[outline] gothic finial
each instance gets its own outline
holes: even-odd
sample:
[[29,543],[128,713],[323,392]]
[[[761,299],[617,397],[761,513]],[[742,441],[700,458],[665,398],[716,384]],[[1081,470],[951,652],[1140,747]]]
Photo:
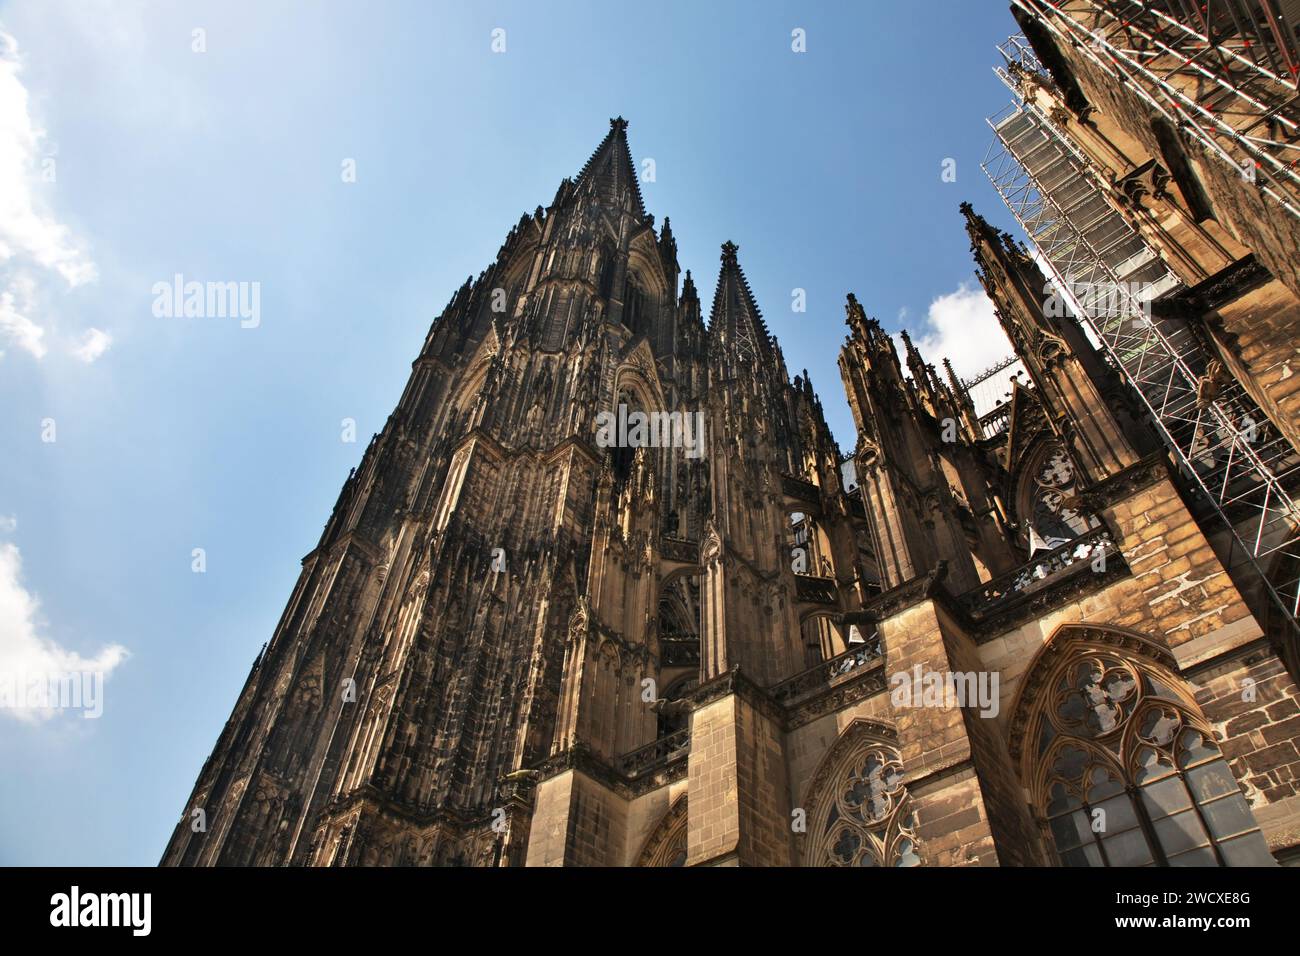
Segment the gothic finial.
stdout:
[[946,357],[942,359],[951,390],[959,399],[968,398],[965,388],[958,376],[957,376],[949,359]]
[[987,238],[996,245],[999,239],[997,231],[985,220],[983,216],[974,211],[973,206],[968,202],[962,202],[959,208],[966,220],[966,229],[972,241],[972,252],[976,249],[978,240],[981,235]]
[[681,298],[682,302],[688,302],[692,301],[698,303],[698,294],[690,270],[687,270],[683,282],[681,293]]
[[625,132],[628,126],[628,122],[621,115],[610,119],[610,125],[611,129],[620,132]]
[[721,257],[723,262],[732,262],[736,261],[739,246],[729,240],[722,244],[722,253]]
[[905,348],[907,366],[917,387],[925,388],[930,384],[927,372],[928,367],[913,343],[908,332],[904,329],[900,332]]
[[847,295],[846,307],[846,323],[852,329],[856,331],[861,327],[865,335],[865,323],[866,319],[865,314],[854,293],[850,292]]

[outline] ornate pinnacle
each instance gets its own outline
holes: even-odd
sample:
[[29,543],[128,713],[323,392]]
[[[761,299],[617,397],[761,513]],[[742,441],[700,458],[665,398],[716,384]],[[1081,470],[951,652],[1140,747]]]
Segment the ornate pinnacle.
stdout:
[[974,211],[973,206],[968,202],[962,202],[959,208],[966,220],[966,228],[972,244],[971,248],[973,252],[977,251],[978,242],[981,235],[989,239],[992,243],[996,244],[998,240],[998,234],[981,215]]
[[854,332],[859,332],[864,338],[868,337],[873,328],[878,328],[878,323],[873,319],[867,317],[864,310],[856,298],[855,294],[851,292],[847,294],[846,311],[846,323]]
[[856,320],[860,320],[863,311],[854,293],[850,292],[847,295],[847,299],[845,308],[847,317],[846,322],[851,328],[855,328],[857,324]]
[[736,260],[739,247],[734,243],[729,240],[722,244],[722,253],[721,257],[723,262],[733,262]]
[[685,275],[682,290],[683,297],[693,297],[697,295],[691,272],[691,270],[687,269]]
[[956,373],[948,357],[946,357],[942,360],[945,369],[950,388],[955,398],[964,405],[969,405],[970,401],[968,393],[965,387]]

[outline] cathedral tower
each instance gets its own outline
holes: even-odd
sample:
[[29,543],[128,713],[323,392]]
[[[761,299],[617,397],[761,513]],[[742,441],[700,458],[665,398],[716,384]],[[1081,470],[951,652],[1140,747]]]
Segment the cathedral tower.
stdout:
[[[685,698],[700,681],[741,674],[765,686],[804,669],[808,652],[834,651],[837,631],[818,620],[804,629],[800,612],[841,608],[866,581],[839,478],[839,454],[806,378],[792,384],[738,263],[736,245],[727,242],[708,328],[691,273],[681,276],[669,220],[659,229],[644,208],[622,118],[618,118],[576,177],[563,181],[549,207],[521,216],[487,270],[465,282],[429,331],[397,407],[348,479],[271,640],[257,659],[163,858],[165,864],[497,864],[614,861],[636,850],[585,817],[569,765],[613,807],[646,782],[646,756],[685,757],[691,714]],[[803,520],[806,553],[791,561],[792,511]]]

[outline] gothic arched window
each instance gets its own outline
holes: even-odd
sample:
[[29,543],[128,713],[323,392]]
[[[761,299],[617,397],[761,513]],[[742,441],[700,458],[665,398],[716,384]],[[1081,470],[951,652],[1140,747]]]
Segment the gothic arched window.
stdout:
[[[635,413],[639,412],[644,414],[647,410],[647,404],[640,391],[625,384],[620,384],[617,393],[617,398],[613,412],[620,419],[629,419]],[[615,445],[611,451],[614,475],[617,481],[621,482],[627,478],[630,473],[636,449],[628,445]],[[628,424],[629,433],[632,426]]]
[[1247,802],[1207,726],[1176,676],[1155,663],[1101,647],[1079,645],[1053,666],[1036,699],[1026,739],[1033,743],[1034,791],[1040,813],[1060,862],[1067,866],[1203,866],[1270,865],[1274,862]]
[[624,301],[623,324],[635,335],[646,331],[649,306],[647,294],[643,291],[638,277],[635,273],[629,272],[626,283]]
[[903,769],[897,749],[886,740],[856,724],[847,731],[832,750],[812,784],[813,805],[809,811],[807,835],[810,842],[804,855],[805,866],[875,867],[880,866],[907,867],[921,864],[913,812],[903,781]]
[[1030,553],[1045,549],[1053,549],[1071,541],[1098,525],[1097,520],[1082,509],[1072,459],[1060,442],[1049,442],[1034,452],[1022,474],[1017,500],[1017,511],[1028,536]]
[[612,297],[614,291],[613,287],[617,268],[617,257],[615,249],[612,243],[607,241],[602,244],[599,255],[599,266],[598,293],[601,298],[607,301]]
[[637,865],[643,867],[674,867],[685,866],[687,858],[688,816],[688,797],[683,794],[674,802],[649,837],[639,856]]
[[540,344],[541,351],[548,352],[558,351],[562,349],[568,337],[569,331],[576,323],[581,304],[578,293],[574,291],[564,290],[558,295],[548,297],[546,304],[549,310],[545,317],[544,326]]

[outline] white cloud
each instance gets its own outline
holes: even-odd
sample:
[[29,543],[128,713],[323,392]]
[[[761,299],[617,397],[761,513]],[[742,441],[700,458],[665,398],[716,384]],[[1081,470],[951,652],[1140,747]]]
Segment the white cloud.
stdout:
[[53,159],[45,142],[45,133],[34,123],[29,106],[29,95],[19,76],[21,67],[16,40],[0,29],[0,343],[13,343],[39,358],[47,351],[41,341],[45,329],[30,316],[36,300],[32,270],[49,270],[57,273],[70,288],[96,279],[96,267],[69,229],[46,210],[37,189]]
[[[63,648],[40,634],[39,600],[23,586],[21,559],[18,546],[4,541],[0,546],[0,680],[11,693],[17,690],[20,704],[32,702],[22,700],[22,692],[34,681],[47,682],[71,674],[101,674],[99,689],[102,693],[102,680],[128,656],[125,648],[115,644],[107,646],[91,659]],[[5,706],[0,709],[1,714],[31,723],[52,717],[54,710],[30,706]],[[92,706],[88,700],[85,705],[88,713]],[[102,695],[97,702],[102,708]]]
[[73,349],[73,356],[88,364],[92,363],[106,352],[112,343],[112,338],[110,334],[93,327],[85,331],[79,345]]
[[17,529],[17,521],[16,516],[10,515],[0,515],[0,533],[11,533]]
[[942,370],[942,359],[949,359],[957,375],[963,378],[971,378],[1011,355],[1013,349],[996,317],[993,304],[980,287],[963,282],[956,291],[938,297],[930,304],[925,324],[908,330],[913,342],[927,362]]
[[[28,275],[18,274],[9,279],[6,288],[0,290],[0,343],[9,343],[24,349],[39,359],[45,354],[46,348],[42,341],[45,331],[26,315],[34,303],[34,284]],[[0,351],[1,358],[4,352]]]
[[21,66],[14,37],[0,30],[0,259],[8,260],[18,256],[30,258],[43,267],[57,270],[70,285],[76,286],[96,278],[95,267],[75,241],[66,227],[44,211],[33,187],[40,178],[41,161],[50,157],[43,155],[44,131],[36,128],[29,111],[29,94],[19,77]]

